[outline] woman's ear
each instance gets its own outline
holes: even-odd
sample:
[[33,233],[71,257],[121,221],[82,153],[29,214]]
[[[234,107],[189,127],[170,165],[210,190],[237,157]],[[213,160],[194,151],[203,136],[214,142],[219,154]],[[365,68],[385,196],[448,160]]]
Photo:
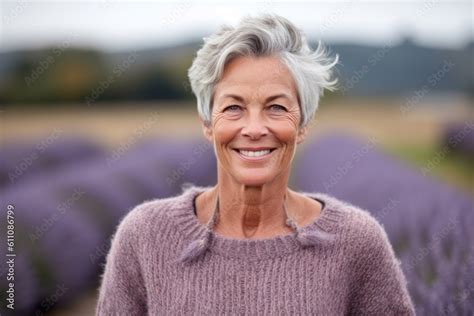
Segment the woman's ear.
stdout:
[[200,117],[199,117],[204,135],[206,139],[213,143],[213,131],[210,122],[206,122]]
[[301,128],[299,128],[297,137],[296,141],[298,145],[299,144],[304,141],[308,132],[309,128],[308,123],[307,125]]

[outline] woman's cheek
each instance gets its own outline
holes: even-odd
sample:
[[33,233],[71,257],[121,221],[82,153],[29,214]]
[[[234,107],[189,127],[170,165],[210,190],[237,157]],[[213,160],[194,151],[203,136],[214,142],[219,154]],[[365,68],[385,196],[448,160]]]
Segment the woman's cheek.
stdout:
[[214,136],[217,144],[220,145],[224,145],[232,141],[236,136],[238,132],[238,127],[236,123],[223,119],[221,120],[216,120],[213,126],[214,132]]
[[296,138],[297,134],[298,126],[295,124],[293,119],[286,117],[286,118],[276,121],[272,129],[273,131],[281,141],[284,141],[285,143],[289,142],[293,142],[293,139]]

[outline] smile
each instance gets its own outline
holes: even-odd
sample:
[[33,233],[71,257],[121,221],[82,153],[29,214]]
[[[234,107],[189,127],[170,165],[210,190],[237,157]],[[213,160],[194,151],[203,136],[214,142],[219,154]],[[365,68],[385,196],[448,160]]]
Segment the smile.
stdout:
[[270,156],[271,154],[276,148],[269,148],[267,149],[252,150],[240,149],[234,149],[234,151],[238,153],[240,157],[246,160],[259,160],[264,159]]

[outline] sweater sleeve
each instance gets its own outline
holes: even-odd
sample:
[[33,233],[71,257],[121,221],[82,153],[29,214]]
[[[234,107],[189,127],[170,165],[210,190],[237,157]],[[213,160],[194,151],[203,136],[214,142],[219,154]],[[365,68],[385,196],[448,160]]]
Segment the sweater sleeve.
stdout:
[[110,250],[107,255],[105,268],[102,278],[96,310],[96,316],[111,315],[147,315],[147,306],[146,289],[144,283],[138,258],[138,238],[137,234],[141,231],[138,222],[137,217],[138,209],[133,209],[121,222],[118,227],[116,232],[112,238],[112,242]]
[[405,277],[384,229],[374,218],[369,217],[365,225],[361,225],[361,229],[358,244],[355,248],[355,277],[353,287],[350,312],[351,315],[415,315],[413,304],[408,292]]

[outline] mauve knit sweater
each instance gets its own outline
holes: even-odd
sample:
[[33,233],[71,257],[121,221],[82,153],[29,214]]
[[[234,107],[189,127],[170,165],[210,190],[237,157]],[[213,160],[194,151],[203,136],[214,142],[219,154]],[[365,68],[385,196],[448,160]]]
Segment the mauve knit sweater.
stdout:
[[184,189],[182,193],[173,197],[148,201],[137,206],[123,218],[112,238],[112,244],[101,279],[96,315],[323,315],[414,315],[414,308],[406,286],[406,281],[383,228],[368,212],[327,194],[301,192],[307,196],[319,201],[324,205],[321,214],[315,221],[288,234],[265,239],[233,239],[217,234],[199,222],[195,212],[195,196],[211,188],[191,185]]

